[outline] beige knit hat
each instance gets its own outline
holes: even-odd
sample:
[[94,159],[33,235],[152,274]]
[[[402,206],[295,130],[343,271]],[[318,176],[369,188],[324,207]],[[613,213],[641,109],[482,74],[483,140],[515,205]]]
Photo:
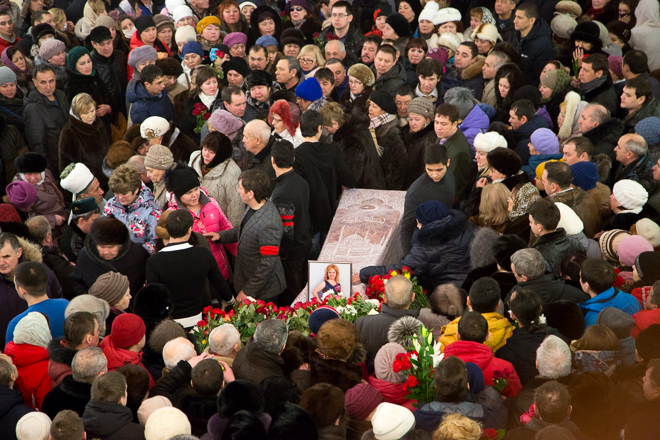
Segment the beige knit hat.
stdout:
[[16,438],[20,440],[44,440],[49,438],[51,423],[50,418],[45,414],[41,412],[31,412],[26,414],[20,419],[16,425]]
[[411,102],[408,107],[408,113],[413,113],[421,115],[426,118],[430,119],[434,119],[434,113],[435,109],[434,104],[428,99],[424,97],[415,97]]
[[173,155],[171,151],[168,147],[161,145],[152,145],[149,149],[146,155],[144,163],[145,167],[155,168],[161,170],[166,170],[170,168],[174,163]]
[[140,425],[145,426],[148,419],[151,414],[155,411],[161,408],[173,406],[171,402],[167,397],[161,396],[156,396],[151,398],[145,399],[141,404],[137,412],[138,418]]
[[375,81],[375,77],[373,73],[370,68],[363,64],[359,63],[351,66],[348,70],[348,75],[353,77],[357,79],[363,83],[365,87],[369,87],[373,85]]
[[117,272],[108,272],[98,277],[98,278],[87,292],[95,297],[106,301],[111,306],[115,306],[123,297],[130,286],[128,278],[124,275]]
[[542,77],[541,82],[544,86],[552,90],[554,90],[557,84],[558,76],[558,70],[551,70]]

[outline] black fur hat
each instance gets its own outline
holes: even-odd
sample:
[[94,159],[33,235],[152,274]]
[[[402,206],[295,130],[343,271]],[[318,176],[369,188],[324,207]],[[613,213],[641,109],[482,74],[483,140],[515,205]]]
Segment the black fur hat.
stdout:
[[265,412],[272,414],[276,406],[283,402],[288,402],[299,405],[301,396],[295,384],[288,377],[278,376],[273,376],[262,380],[259,385],[259,388],[265,400]]
[[156,283],[152,283],[146,285],[137,292],[135,300],[135,313],[145,321],[145,325],[148,322],[153,323],[157,323],[171,316],[172,312],[172,301],[170,291],[162,284]]
[[46,23],[41,23],[37,25],[32,27],[30,32],[33,40],[34,44],[38,44],[39,38],[49,33],[55,36],[55,30],[50,24]]
[[99,217],[91,226],[90,234],[96,245],[123,245],[129,239],[129,233],[126,225],[117,219],[110,217]]
[[264,71],[259,70],[255,70],[250,73],[245,79],[248,89],[257,86],[263,86],[272,87],[272,78],[270,74]]
[[21,155],[16,158],[14,163],[17,173],[40,173],[46,170],[47,164],[46,158],[40,154],[32,152],[28,152]]
[[258,416],[262,414],[264,410],[265,404],[264,398],[258,387],[249,381],[241,380],[235,380],[226,385],[221,391],[217,400],[217,412],[220,417],[227,419],[240,410],[246,410],[251,412]]
[[112,39],[112,35],[110,29],[104,26],[98,26],[93,28],[88,37],[89,41],[99,44],[105,41]]

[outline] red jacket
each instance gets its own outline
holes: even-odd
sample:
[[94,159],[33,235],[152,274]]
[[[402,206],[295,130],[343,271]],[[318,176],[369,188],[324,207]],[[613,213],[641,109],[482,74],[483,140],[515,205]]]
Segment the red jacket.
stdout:
[[660,309],[655,309],[651,310],[642,310],[636,313],[632,316],[635,322],[635,326],[633,328],[631,332],[631,336],[636,339],[636,338],[640,332],[648,327],[653,324],[660,324]]
[[[148,372],[148,371],[141,362],[142,358],[142,352],[137,353],[124,349],[116,347],[112,342],[112,335],[107,335],[98,346],[103,350],[108,362],[108,371],[114,371],[121,367],[121,366],[130,364],[139,366],[143,368]],[[149,389],[153,387],[154,383],[153,379],[149,373],[150,382]]]
[[2,53],[5,49],[9,47],[16,46],[17,43],[21,41],[21,39],[17,36],[16,35],[15,42],[11,43],[3,38],[0,37],[0,53]]
[[25,405],[35,409],[39,410],[45,396],[51,389],[51,382],[48,372],[48,365],[49,357],[47,349],[43,347],[34,346],[29,344],[16,344],[10,341],[5,348],[5,353],[12,358],[14,364],[17,368],[19,376],[15,382],[23,397]]
[[400,405],[414,412],[417,408],[412,405],[418,402],[413,399],[407,399],[406,396],[410,393],[404,389],[402,384],[397,384],[378,379],[374,374],[370,375],[368,380],[369,384],[381,393],[385,399],[386,402],[394,404]]
[[520,380],[514,367],[510,362],[494,357],[492,349],[485,345],[476,342],[459,340],[445,347],[445,356],[454,356],[459,358],[465,362],[471,362],[477,364],[481,369],[484,375],[485,384],[493,386],[493,373],[496,371],[504,372],[508,370],[509,374],[507,385],[501,393],[506,396],[514,398],[522,388]]

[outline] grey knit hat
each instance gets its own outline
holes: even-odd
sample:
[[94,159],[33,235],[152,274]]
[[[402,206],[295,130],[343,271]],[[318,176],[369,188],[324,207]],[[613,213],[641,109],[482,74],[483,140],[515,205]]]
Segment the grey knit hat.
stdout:
[[89,289],[88,293],[95,297],[106,301],[111,306],[115,306],[122,299],[129,287],[129,281],[127,277],[117,272],[107,272],[99,277]]
[[174,161],[172,153],[168,147],[161,145],[152,145],[146,154],[146,157],[144,163],[145,167],[155,168],[161,170],[167,170],[173,165]]
[[424,97],[417,97],[412,100],[408,107],[408,113],[413,113],[421,115],[426,118],[433,119],[435,110],[434,105],[430,100]]
[[0,68],[0,85],[11,82],[16,83],[17,81],[17,76],[9,67],[3,66],[1,67]]
[[138,66],[143,63],[151,60],[155,62],[158,58],[157,50],[151,46],[144,45],[136,48],[131,51],[127,61],[128,65],[135,69]]

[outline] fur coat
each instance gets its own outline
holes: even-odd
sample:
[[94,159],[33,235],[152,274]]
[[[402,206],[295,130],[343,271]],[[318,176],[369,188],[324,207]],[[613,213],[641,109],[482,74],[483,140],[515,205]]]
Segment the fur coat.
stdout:
[[375,132],[378,145],[382,150],[382,154],[380,158],[381,165],[384,172],[387,190],[400,190],[404,187],[406,172],[406,165],[408,161],[407,149],[398,126],[398,122],[395,118],[394,120],[375,128]]

